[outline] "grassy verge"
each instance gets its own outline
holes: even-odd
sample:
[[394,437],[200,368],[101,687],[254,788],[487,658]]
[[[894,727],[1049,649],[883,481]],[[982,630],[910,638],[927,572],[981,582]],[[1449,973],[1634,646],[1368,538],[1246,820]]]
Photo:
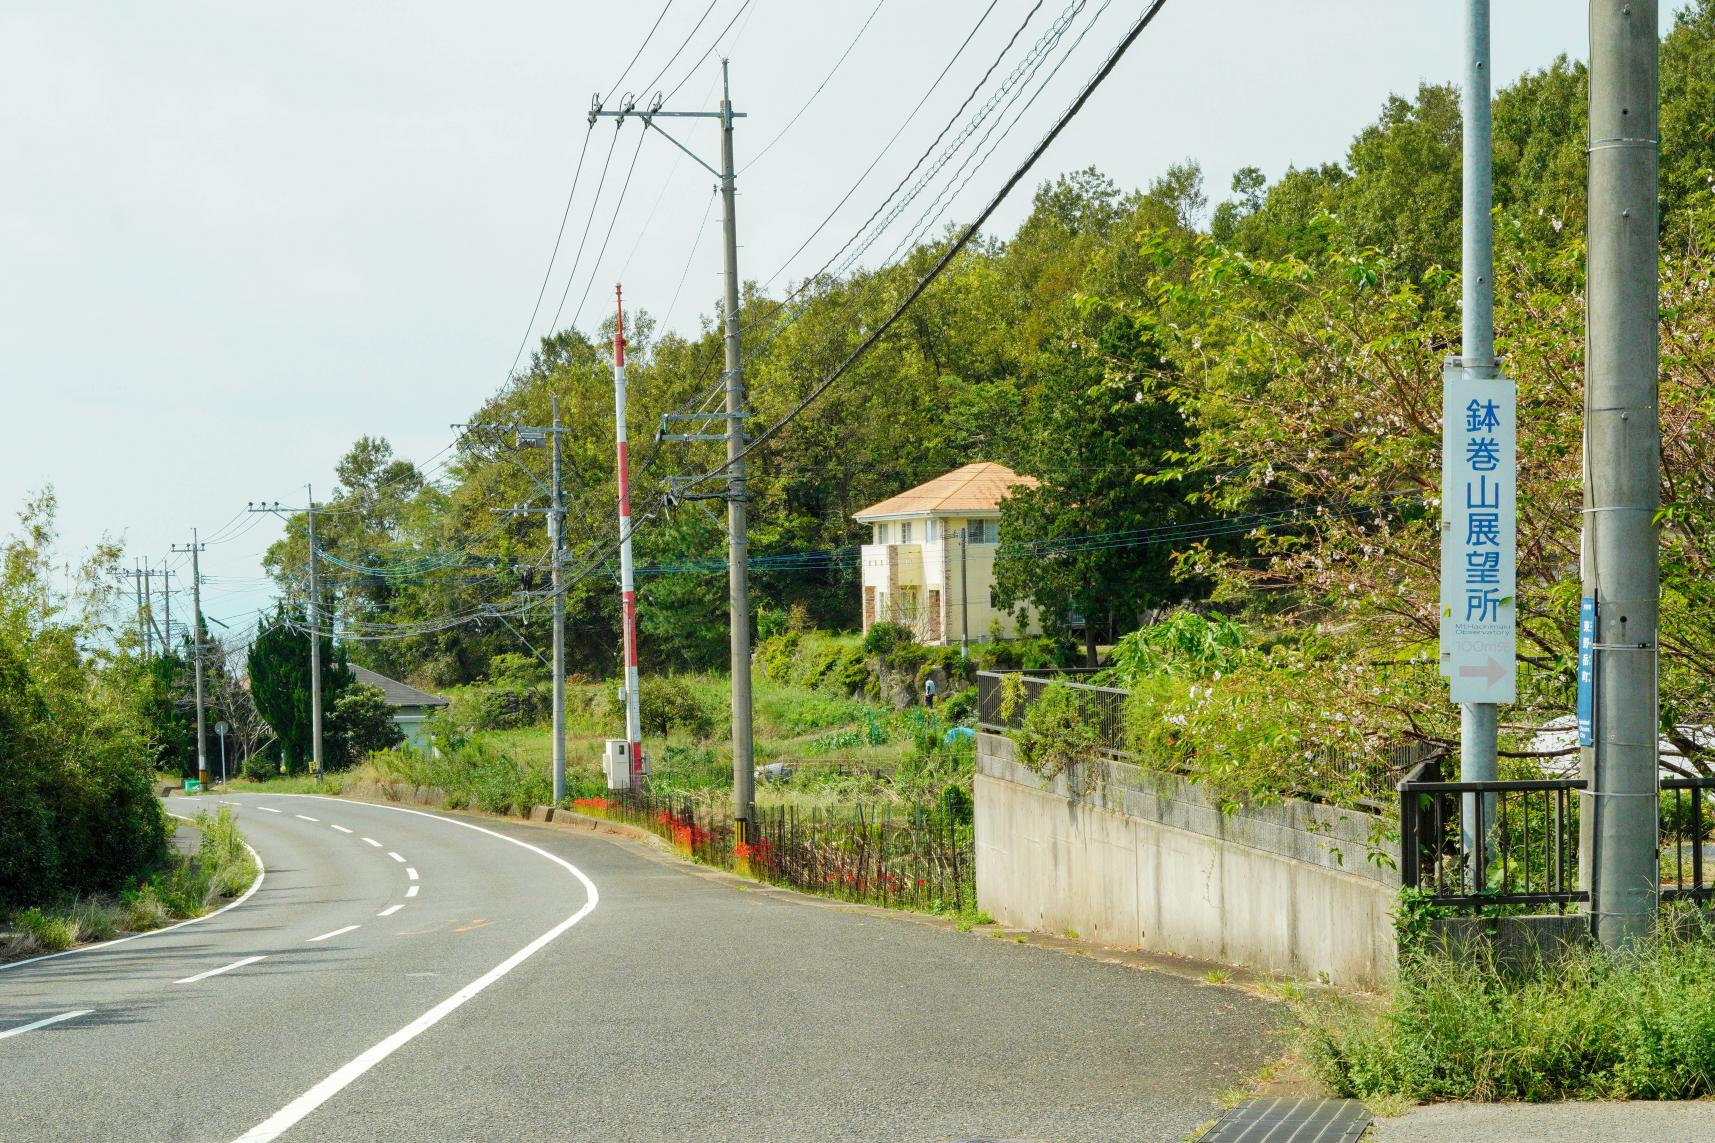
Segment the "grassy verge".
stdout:
[[1307,1029],[1307,1049],[1319,1078],[1339,1094],[1365,1099],[1418,1100],[1692,1099],[1715,1093],[1715,929],[1697,913],[1666,917],[1658,933],[1628,956],[1614,956],[1594,947],[1569,950],[1560,960],[1509,972],[1481,953],[1456,959],[1421,953],[1408,958],[1393,996],[1374,1004],[1328,998],[1298,1004]]
[[222,807],[217,814],[199,813],[194,823],[200,834],[199,848],[194,854],[175,853],[167,865],[118,897],[91,897],[17,911],[0,931],[0,961],[65,950],[81,943],[106,940],[128,933],[141,932],[200,915],[247,890],[257,875],[256,863],[244,846],[229,809]]

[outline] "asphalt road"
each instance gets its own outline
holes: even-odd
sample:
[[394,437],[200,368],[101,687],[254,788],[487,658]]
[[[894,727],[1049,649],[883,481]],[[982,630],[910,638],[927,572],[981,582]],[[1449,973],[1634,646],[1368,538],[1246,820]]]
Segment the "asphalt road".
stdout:
[[1173,1140],[1217,1113],[1215,1097],[1274,1055],[1271,1007],[1234,991],[1030,947],[733,888],[628,845],[554,829],[329,799],[254,794],[230,799],[268,872],[250,899],[212,918],[120,944],[0,968],[0,1140],[939,1140],[981,1138],[1078,1141]]

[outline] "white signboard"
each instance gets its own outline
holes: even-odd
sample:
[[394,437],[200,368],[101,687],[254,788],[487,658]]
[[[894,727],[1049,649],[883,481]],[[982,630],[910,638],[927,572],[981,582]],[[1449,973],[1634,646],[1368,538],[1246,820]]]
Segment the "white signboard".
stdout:
[[1449,364],[1444,377],[1440,656],[1441,673],[1448,677],[1453,703],[1510,703],[1516,700],[1516,389],[1512,380],[1472,377],[1464,368]]

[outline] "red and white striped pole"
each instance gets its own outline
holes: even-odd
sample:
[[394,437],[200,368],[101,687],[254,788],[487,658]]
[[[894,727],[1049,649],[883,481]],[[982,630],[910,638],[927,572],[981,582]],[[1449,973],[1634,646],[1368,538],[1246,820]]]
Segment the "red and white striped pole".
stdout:
[[616,284],[617,323],[614,338],[614,386],[617,444],[617,473],[623,626],[624,676],[626,700],[626,725],[632,790],[642,785],[643,769],[638,682],[638,654],[634,576],[629,495],[629,471],[626,420],[627,404],[621,286]]

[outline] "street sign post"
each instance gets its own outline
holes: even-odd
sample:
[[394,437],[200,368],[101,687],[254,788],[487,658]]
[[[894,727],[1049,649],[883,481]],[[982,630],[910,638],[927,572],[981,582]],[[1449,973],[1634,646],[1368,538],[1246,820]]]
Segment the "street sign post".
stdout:
[[1587,596],[1580,599],[1580,623],[1576,694],[1576,715],[1578,743],[1582,748],[1594,745],[1594,647],[1597,612],[1597,600]]
[[224,786],[227,780],[226,769],[225,737],[229,728],[225,720],[216,721],[214,728],[219,739],[221,772],[221,781]]
[[1516,701],[1516,390],[1512,380],[1474,375],[1473,371],[1449,361],[1444,377],[1440,656],[1440,672],[1449,678],[1450,700],[1456,704],[1498,704]]

